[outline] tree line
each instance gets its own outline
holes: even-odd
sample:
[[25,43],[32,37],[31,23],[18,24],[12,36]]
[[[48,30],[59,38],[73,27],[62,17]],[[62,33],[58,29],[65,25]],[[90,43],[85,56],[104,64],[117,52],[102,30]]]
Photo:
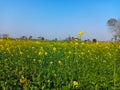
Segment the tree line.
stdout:
[[[120,19],[119,19],[112,18],[108,20],[107,23],[107,24],[109,28],[113,34],[113,38],[111,38],[111,41],[120,41]],[[0,38],[5,39],[14,39],[27,40],[34,40],[32,36],[30,35],[29,37],[23,36],[22,36],[19,38],[11,38],[9,34],[2,34],[1,33]],[[79,38],[71,37],[70,36],[64,39],[67,41],[75,41],[73,40],[77,39]],[[36,39],[39,40],[48,40],[44,38],[45,37],[40,36]],[[92,39],[93,42],[97,42],[97,39],[95,38]],[[84,41],[88,42],[91,40],[89,39],[85,40]],[[56,41],[59,39],[56,38],[52,40]]]

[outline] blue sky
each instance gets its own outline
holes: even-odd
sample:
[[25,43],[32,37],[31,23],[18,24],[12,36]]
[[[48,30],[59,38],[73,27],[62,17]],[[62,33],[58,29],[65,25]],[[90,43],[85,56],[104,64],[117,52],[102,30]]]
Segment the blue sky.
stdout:
[[113,18],[119,19],[120,15],[120,4],[119,6],[120,0],[0,0],[0,34],[2,34],[6,33],[13,37],[20,37],[23,35],[28,36],[32,35],[34,39],[40,36],[43,36],[48,39],[55,39],[53,38],[63,39],[69,36],[77,37],[78,32],[80,31],[84,31],[85,33],[83,37],[82,38],[83,40],[88,39],[88,38],[92,40],[94,38],[98,39],[99,40],[111,40],[112,35],[106,23],[108,19]]

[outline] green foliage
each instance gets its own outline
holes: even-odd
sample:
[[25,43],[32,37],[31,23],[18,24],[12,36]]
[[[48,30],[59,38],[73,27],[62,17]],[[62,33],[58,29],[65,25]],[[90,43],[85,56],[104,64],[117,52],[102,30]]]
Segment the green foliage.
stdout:
[[72,42],[68,42],[38,41],[34,41],[28,40],[30,41],[19,40],[15,41],[9,40],[1,40],[0,43],[0,89],[3,90],[56,90],[110,90],[115,89],[119,90],[120,84],[120,55],[119,57],[120,49],[120,43],[109,43],[105,42],[101,43],[97,42],[98,43],[86,42],[80,42],[76,41]]

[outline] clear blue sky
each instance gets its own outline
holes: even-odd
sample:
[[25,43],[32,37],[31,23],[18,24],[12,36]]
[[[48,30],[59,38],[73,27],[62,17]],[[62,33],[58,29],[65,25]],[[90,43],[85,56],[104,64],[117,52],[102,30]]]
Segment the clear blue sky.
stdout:
[[110,40],[112,36],[112,35],[107,25],[107,20],[111,18],[116,18],[117,20],[120,16],[120,0],[0,0],[0,34],[2,34],[7,33],[13,37],[19,37],[23,35],[28,36],[32,35],[34,39],[40,36],[43,36],[48,39],[55,39],[53,38],[63,39],[69,36],[77,37],[77,33],[80,31],[84,30],[85,33],[82,39],[91,39],[96,38],[99,40]]

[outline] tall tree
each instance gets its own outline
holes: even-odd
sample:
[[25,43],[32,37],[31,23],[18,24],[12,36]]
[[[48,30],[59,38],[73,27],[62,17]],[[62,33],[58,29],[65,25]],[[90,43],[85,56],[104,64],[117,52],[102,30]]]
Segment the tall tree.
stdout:
[[30,37],[27,39],[32,40],[32,36],[28,36]]
[[110,28],[114,34],[114,36],[116,36],[119,41],[120,39],[120,19],[116,20],[118,19],[112,18],[108,20],[107,23]]

